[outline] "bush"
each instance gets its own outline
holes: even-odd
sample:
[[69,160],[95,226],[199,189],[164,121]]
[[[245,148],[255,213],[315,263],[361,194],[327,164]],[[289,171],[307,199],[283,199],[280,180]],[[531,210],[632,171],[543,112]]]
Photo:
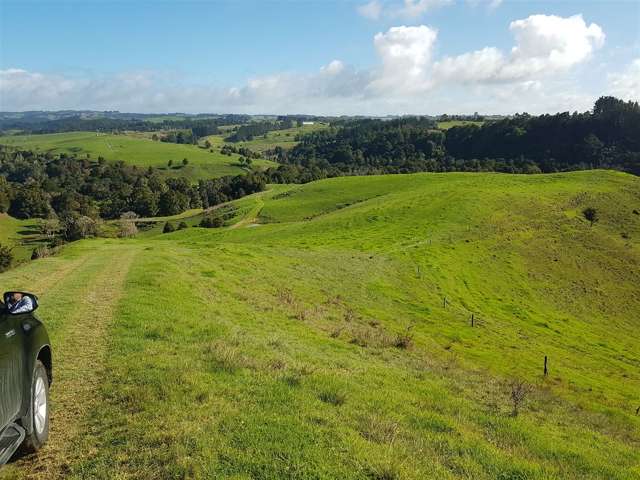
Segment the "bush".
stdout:
[[166,222],[163,228],[163,233],[170,233],[175,231],[175,229],[173,225],[169,222]]
[[590,222],[590,225],[593,226],[595,222],[599,220],[597,211],[594,207],[589,207],[585,209],[582,212],[585,219]]
[[200,226],[206,228],[219,228],[224,225],[224,221],[220,215],[213,214],[215,215],[205,216],[200,223]]
[[45,245],[46,246],[41,246],[34,248],[34,249],[31,256],[31,260],[34,260],[47,257],[51,255],[51,250]]
[[10,268],[13,262],[14,257],[12,251],[12,249],[4,245],[0,244],[0,272],[4,272]]
[[183,220],[178,226],[178,228],[176,229],[180,230],[187,229],[188,227],[188,226]]
[[63,227],[63,234],[65,239],[69,241],[73,241],[97,235],[97,222],[93,219],[89,217],[80,215],[74,212],[74,213],[64,218],[62,223]]

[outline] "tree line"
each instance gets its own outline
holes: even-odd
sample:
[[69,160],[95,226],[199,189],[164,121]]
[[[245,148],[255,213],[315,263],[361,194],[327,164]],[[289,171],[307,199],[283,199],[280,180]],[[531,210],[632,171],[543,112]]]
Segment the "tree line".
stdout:
[[281,163],[321,169],[329,176],[350,174],[403,173],[423,171],[494,171],[514,173],[537,173],[599,168],[609,168],[640,174],[640,108],[637,102],[627,102],[611,97],[602,97],[596,103],[592,112],[533,116],[525,114],[477,125],[460,125],[443,132],[432,119],[418,117],[387,120],[366,119],[337,122],[329,129],[302,135],[299,144],[289,151],[277,147],[266,154]]
[[259,136],[265,136],[268,132],[278,130],[289,129],[294,127],[294,122],[292,118],[285,117],[281,120],[273,122],[267,121],[250,123],[246,125],[242,125],[235,128],[232,134],[225,138],[225,141],[234,143],[244,141],[250,141]]

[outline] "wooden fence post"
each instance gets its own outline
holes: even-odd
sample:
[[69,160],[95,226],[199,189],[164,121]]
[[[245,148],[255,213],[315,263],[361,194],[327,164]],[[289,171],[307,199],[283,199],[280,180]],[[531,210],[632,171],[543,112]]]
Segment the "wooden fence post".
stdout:
[[547,376],[548,374],[547,362],[548,360],[547,356],[545,354],[544,361],[544,376]]
[[472,312],[471,317],[471,327],[474,327],[474,315]]

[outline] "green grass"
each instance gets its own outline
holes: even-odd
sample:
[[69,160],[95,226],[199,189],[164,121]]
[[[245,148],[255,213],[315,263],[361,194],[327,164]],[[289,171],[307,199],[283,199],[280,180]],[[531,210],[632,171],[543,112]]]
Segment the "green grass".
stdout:
[[[150,140],[148,133],[132,133],[119,135],[103,134],[98,135],[94,132],[72,132],[68,133],[33,135],[5,136],[0,137],[0,144],[18,146],[42,152],[76,154],[80,157],[85,157],[88,153],[94,161],[100,156],[112,161],[118,160],[145,168],[150,166],[161,169],[166,175],[187,177],[193,180],[241,174],[247,171],[238,164],[239,155],[226,156],[221,154],[217,148],[212,152],[199,146],[168,143]],[[253,163],[258,168],[273,165],[271,161],[258,160]],[[189,164],[183,167],[181,163],[184,158],[188,158]],[[167,168],[168,160],[173,160],[173,168]]]
[[11,247],[14,257],[14,261],[19,263],[30,259],[33,249],[42,243],[42,237],[39,231],[40,219],[32,219],[22,220],[14,218],[6,214],[0,214],[0,244]]
[[312,125],[305,125],[288,129],[273,131],[267,133],[266,138],[259,136],[250,141],[233,143],[224,142],[224,138],[232,134],[228,132],[220,135],[214,135],[207,137],[214,147],[221,147],[226,143],[234,146],[238,148],[243,147],[247,147],[256,152],[262,152],[273,149],[277,146],[287,149],[294,147],[298,142],[294,139],[297,135],[309,133],[329,128],[328,124],[320,123],[315,123]]
[[[84,241],[68,246],[60,256],[37,261],[1,275],[4,286],[35,291],[41,298],[39,314],[49,326],[57,358],[52,441],[37,457],[27,457],[7,467],[0,476],[17,479],[29,475],[51,478],[416,479],[640,479],[640,373],[638,359],[640,304],[640,215],[640,182],[637,177],[603,170],[552,175],[432,174],[335,178],[302,186],[281,187],[237,202],[236,228],[210,229],[191,228],[171,234],[151,234],[137,239]],[[511,416],[510,383],[521,378],[533,387],[517,417]],[[585,206],[595,206],[602,219],[592,227],[580,215]],[[550,376],[542,377],[543,356],[549,356]],[[471,312],[478,323],[470,327]]]

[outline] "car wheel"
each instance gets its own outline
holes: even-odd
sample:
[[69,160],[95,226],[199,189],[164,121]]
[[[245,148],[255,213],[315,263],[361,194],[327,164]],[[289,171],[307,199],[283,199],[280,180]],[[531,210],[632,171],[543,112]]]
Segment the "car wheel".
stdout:
[[49,382],[46,369],[42,363],[38,360],[35,367],[31,388],[31,398],[29,414],[32,426],[32,431],[26,437],[23,446],[23,450],[30,452],[38,451],[47,441],[49,432]]

